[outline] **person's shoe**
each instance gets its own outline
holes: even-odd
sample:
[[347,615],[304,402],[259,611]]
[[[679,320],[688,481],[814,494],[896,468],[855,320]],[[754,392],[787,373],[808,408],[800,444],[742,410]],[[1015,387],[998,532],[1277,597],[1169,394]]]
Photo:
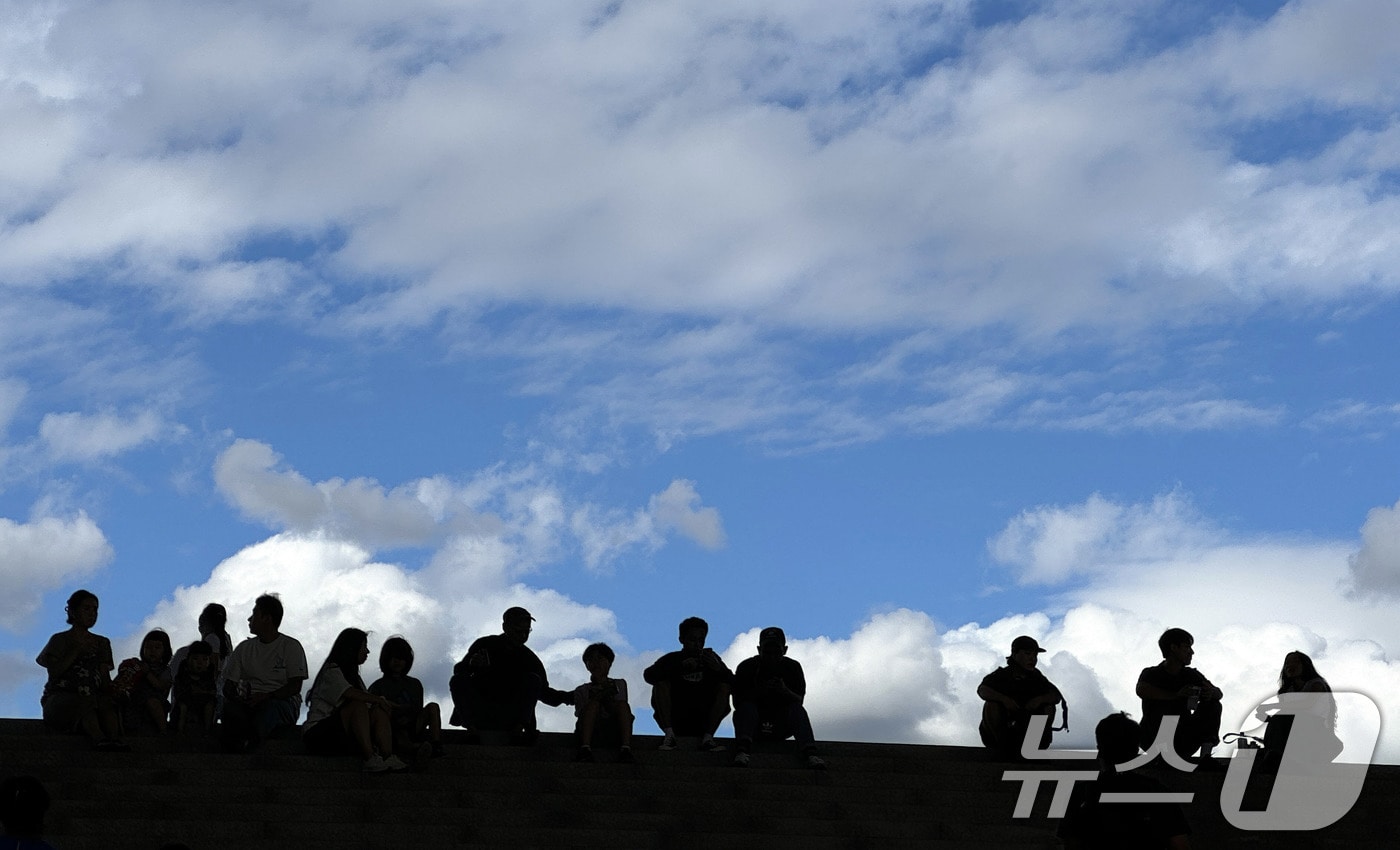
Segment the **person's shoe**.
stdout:
[[408,764],[404,762],[395,755],[392,754],[382,760],[388,769],[396,772],[408,769]]
[[823,759],[814,753],[807,753],[804,759],[804,763],[807,768],[814,770],[825,770],[827,767],[827,762]]
[[124,742],[116,739],[106,739],[97,743],[95,747],[98,751],[109,752],[130,752],[132,747]]
[[617,761],[620,763],[629,764],[635,763],[635,759],[631,747],[622,747],[619,752]]
[[440,758],[445,756],[445,748],[441,741],[436,741],[431,743],[431,758]]
[[577,750],[574,760],[575,762],[590,763],[595,761],[594,755],[591,747],[583,746]]
[[425,764],[433,755],[433,745],[426,741],[418,744],[415,748],[413,758],[414,764]]
[[662,751],[672,751],[678,748],[677,742],[674,736],[666,735],[663,740],[658,749]]
[[736,767],[740,767],[745,768],[750,766],[751,760],[751,755],[747,752],[741,751],[735,754],[732,764]]
[[705,739],[700,742],[698,749],[703,752],[722,752],[726,750],[726,747],[715,739],[711,737]]
[[369,773],[380,773],[390,770],[389,766],[383,758],[379,754],[374,754],[365,760],[362,765],[362,771]]

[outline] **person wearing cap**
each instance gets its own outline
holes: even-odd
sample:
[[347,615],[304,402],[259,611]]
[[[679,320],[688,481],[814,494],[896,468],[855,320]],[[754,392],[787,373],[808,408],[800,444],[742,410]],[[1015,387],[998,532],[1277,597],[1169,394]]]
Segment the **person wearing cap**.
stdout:
[[734,719],[737,752],[734,761],[735,766],[748,767],[753,743],[760,736],[778,740],[794,737],[806,766],[822,770],[827,764],[817,753],[810,718],[803,704],[806,690],[805,674],[799,662],[788,657],[784,631],[778,627],[766,627],[760,633],[757,655],[741,662],[735,672],[733,689]]
[[532,630],[533,617],[523,607],[511,607],[502,616],[502,634],[479,637],[469,648],[462,660],[456,664],[448,686],[455,704],[449,723],[465,728],[473,734],[489,730],[509,733],[514,743],[533,744],[538,737],[535,709],[540,700],[551,706],[560,706],[566,695],[549,687],[546,670],[537,655],[526,645]]
[[[1063,698],[1058,688],[1037,669],[1038,655],[1045,651],[1034,638],[1022,635],[1013,640],[1006,665],[985,676],[977,689],[977,694],[984,702],[979,734],[985,746],[1008,758],[1019,758],[1030,717],[1037,714],[1052,715],[1056,706]],[[1052,737],[1051,723],[1048,717],[1039,745],[1040,749],[1048,748]]]

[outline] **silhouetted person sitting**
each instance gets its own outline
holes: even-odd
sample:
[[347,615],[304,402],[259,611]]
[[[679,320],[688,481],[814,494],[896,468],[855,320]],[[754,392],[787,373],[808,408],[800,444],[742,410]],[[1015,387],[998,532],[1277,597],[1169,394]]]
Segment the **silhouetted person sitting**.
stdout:
[[803,704],[806,691],[805,675],[800,663],[785,656],[788,650],[783,629],[769,626],[760,632],[757,655],[741,662],[735,671],[733,686],[734,718],[737,752],[734,761],[735,766],[748,767],[753,742],[760,737],[782,740],[794,737],[806,767],[823,770],[827,764],[817,754],[811,722]]
[[450,724],[466,728],[473,736],[483,731],[499,731],[509,733],[514,744],[533,744],[538,738],[536,704],[541,701],[556,707],[564,701],[565,695],[549,686],[546,670],[537,655],[526,646],[534,619],[525,608],[513,607],[503,613],[501,634],[481,637],[472,644],[463,659],[455,665],[449,686],[454,703]]
[[1342,743],[1335,733],[1336,705],[1327,681],[1317,671],[1309,655],[1295,650],[1285,656],[1279,679],[1278,701],[1259,706],[1255,715],[1266,723],[1261,770],[1267,773],[1277,773],[1285,750],[1291,743],[1302,757],[1298,763],[1318,766],[1331,763],[1342,751]]
[[[1062,693],[1037,668],[1039,653],[1045,652],[1031,636],[1019,636],[1013,640],[1007,664],[984,677],[976,692],[984,702],[979,732],[983,744],[1005,758],[1018,759],[1031,717],[1035,715],[1053,715],[1056,706],[1062,699]],[[1049,716],[1038,744],[1039,749],[1047,749],[1052,739],[1051,723]]]
[[1189,666],[1194,654],[1194,638],[1182,628],[1172,628],[1165,631],[1157,641],[1164,660],[1159,665],[1142,669],[1135,691],[1142,701],[1143,716],[1140,743],[1143,749],[1148,749],[1156,739],[1164,718],[1170,715],[1179,718],[1173,741],[1174,752],[1184,759],[1191,759],[1199,749],[1201,755],[1195,762],[1205,769],[1220,769],[1210,757],[1214,745],[1218,743],[1221,718],[1221,691],[1197,670]]
[[675,750],[677,735],[701,737],[700,750],[721,751],[725,748],[713,739],[713,734],[729,711],[729,701],[733,675],[716,652],[704,646],[709,631],[707,622],[699,617],[690,617],[680,623],[677,635],[683,649],[664,655],[643,672],[644,680],[652,686],[651,704],[656,722],[665,735],[660,750]]
[[1104,793],[1162,794],[1170,792],[1157,780],[1130,772],[1119,772],[1119,767],[1139,755],[1139,725],[1124,713],[1106,716],[1095,728],[1100,771],[1096,780],[1075,784],[1067,810],[1058,830],[1058,835],[1072,850],[1186,850],[1189,846],[1189,827],[1179,806],[1171,802],[1117,802],[1100,799]]
[[217,657],[208,643],[199,639],[186,648],[184,660],[175,676],[173,685],[172,720],[177,730],[183,732],[187,726],[197,727],[206,734],[214,731],[217,703],[219,671],[215,664]]
[[50,844],[43,840],[44,819],[50,804],[50,796],[38,779],[28,775],[7,777],[0,782],[0,822],[3,826],[4,835],[0,837],[0,850],[55,850]]
[[284,612],[281,600],[269,593],[257,598],[248,621],[251,636],[235,647],[225,667],[225,698],[221,734],[224,747],[232,751],[249,751],[279,728],[295,726],[301,711],[301,687],[308,677],[308,667],[303,647],[297,640],[279,632]]
[[631,745],[634,717],[629,705],[627,684],[624,679],[615,679],[608,677],[616,654],[606,643],[595,643],[585,649],[581,658],[590,675],[590,680],[578,686],[567,695],[566,702],[574,706],[576,715],[576,736],[579,746],[576,761],[594,761],[592,747],[595,741],[619,746],[619,762],[629,763],[634,760]]
[[99,599],[94,593],[81,589],[71,594],[65,609],[70,629],[52,635],[35,661],[49,672],[41,699],[43,721],[49,729],[61,732],[81,732],[87,735],[99,750],[125,751],[130,749],[121,739],[122,729],[118,705],[113,697],[111,675],[114,665],[110,642],[106,637],[90,632],[98,620]]

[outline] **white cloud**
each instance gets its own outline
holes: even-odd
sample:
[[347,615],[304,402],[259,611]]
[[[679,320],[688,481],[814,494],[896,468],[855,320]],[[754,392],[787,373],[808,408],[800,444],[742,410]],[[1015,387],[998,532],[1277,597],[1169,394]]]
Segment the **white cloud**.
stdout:
[[1362,596],[1391,597],[1400,596],[1400,503],[1391,507],[1378,507],[1369,511],[1361,529],[1362,547],[1349,557],[1350,585],[1353,592]]
[[90,415],[75,412],[45,415],[40,424],[39,433],[50,455],[59,460],[92,461],[114,456],[158,439],[177,430],[153,411],[146,410],[129,417],[108,413]]
[[69,520],[45,515],[22,524],[0,516],[0,562],[6,565],[0,573],[0,626],[15,632],[26,628],[40,605],[44,594],[54,589],[67,588],[77,580],[91,575],[111,560],[113,551],[101,529],[85,514],[81,512]]
[[1022,584],[1056,584],[1076,577],[1090,576],[1116,570],[1129,570],[1145,562],[1189,557],[1220,541],[1220,533],[1208,527],[1186,496],[1175,492],[1156,497],[1149,505],[1122,506],[1094,493],[1083,504],[1067,507],[1041,507],[1023,512],[989,543],[989,551],[996,560],[1016,569]]
[[725,535],[718,510],[713,507],[701,507],[701,499],[693,481],[679,479],[672,482],[664,491],[651,497],[649,504],[649,510],[661,531],[674,530],[706,549],[719,549],[725,544]]
[[[1219,149],[1239,107],[1210,96],[1222,85],[1237,98],[1264,91],[1274,112],[1326,97],[1337,103],[1393,106],[1389,59],[1371,21],[1395,16],[1384,4],[1335,1],[1290,5],[1270,22],[1221,25],[1192,45],[1154,55],[1134,40],[1154,14],[1054,3],[999,29],[970,33],[966,3],[858,5],[815,20],[798,4],[554,8],[532,2],[499,8],[407,4],[373,12],[326,3],[279,10],[127,3],[119,17],[99,3],[36,9],[7,72],[23,127],[13,145],[27,158],[61,125],[55,162],[33,171],[6,206],[20,223],[0,238],[0,267],[29,280],[65,276],[80,263],[129,262],[122,280],[157,287],[198,314],[321,291],[336,275],[385,281],[345,315],[382,324],[423,321],[444,310],[501,299],[706,316],[757,316],[812,327],[1020,325],[1032,331],[1156,320],[1207,305],[1237,305],[1239,292],[1330,297],[1360,285],[1393,288],[1395,204],[1360,188],[1240,169]],[[266,233],[316,240],[333,230],[346,236],[340,249],[262,267],[237,257],[241,246]],[[1362,32],[1361,50],[1331,51]],[[904,77],[935,52],[943,61]],[[329,303],[360,297],[347,288]]]
[[517,575],[555,558],[570,545],[577,545],[590,569],[600,569],[633,546],[657,551],[673,531],[710,550],[723,545],[724,535],[718,510],[702,506],[693,481],[677,480],[650,498],[646,509],[629,512],[582,502],[571,508],[562,491],[531,466],[510,472],[499,468],[484,471],[462,486],[441,477],[423,479],[388,490],[372,479],[334,479],[313,483],[294,470],[278,468],[282,460],[266,443],[239,438],[215,462],[215,480],[224,496],[245,514],[293,532],[325,534],[374,549],[396,546],[445,546],[444,551],[462,553],[494,549],[499,553],[471,570]]
[[465,502],[442,479],[424,479],[388,491],[377,482],[363,478],[347,480],[335,478],[314,484],[294,470],[278,470],[281,459],[267,444],[247,439],[238,439],[220,454],[215,463],[215,482],[225,497],[243,513],[277,527],[305,532],[320,531],[373,546],[423,545],[448,534],[492,526],[493,519],[476,516]]

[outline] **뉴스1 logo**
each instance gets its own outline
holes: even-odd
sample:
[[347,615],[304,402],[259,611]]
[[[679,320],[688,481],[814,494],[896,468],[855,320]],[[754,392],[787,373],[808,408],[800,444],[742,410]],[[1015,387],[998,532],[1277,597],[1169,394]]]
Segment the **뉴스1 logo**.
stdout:
[[[1230,761],[1220,798],[1222,812],[1229,823],[1242,830],[1308,831],[1327,827],[1350,811],[1361,791],[1380,733],[1380,710],[1371,697],[1353,692],[1281,694],[1278,701],[1256,705],[1254,713],[1262,718],[1270,709],[1273,717],[1291,717],[1291,729],[1278,766],[1267,808],[1261,811],[1243,811],[1241,807],[1248,780],[1261,750],[1241,748]],[[1097,770],[1007,770],[1003,772],[1002,780],[1022,782],[1012,817],[1029,818],[1042,780],[1055,783],[1048,815],[1051,819],[1064,817],[1075,781],[1096,779]],[[1179,717],[1166,715],[1155,739],[1144,753],[1118,766],[1119,773],[1137,768],[1160,756],[1169,766],[1191,773],[1196,766],[1178,756],[1172,744]],[[1029,760],[1064,759],[1096,759],[1094,752],[1037,750],[1036,746],[1049,719],[1045,714],[1031,716],[1020,755]],[[1191,803],[1195,792],[1119,793],[1103,792],[1099,803]],[[1364,734],[1351,736],[1342,754],[1348,761],[1337,761],[1333,718],[1339,716],[1360,719]]]

